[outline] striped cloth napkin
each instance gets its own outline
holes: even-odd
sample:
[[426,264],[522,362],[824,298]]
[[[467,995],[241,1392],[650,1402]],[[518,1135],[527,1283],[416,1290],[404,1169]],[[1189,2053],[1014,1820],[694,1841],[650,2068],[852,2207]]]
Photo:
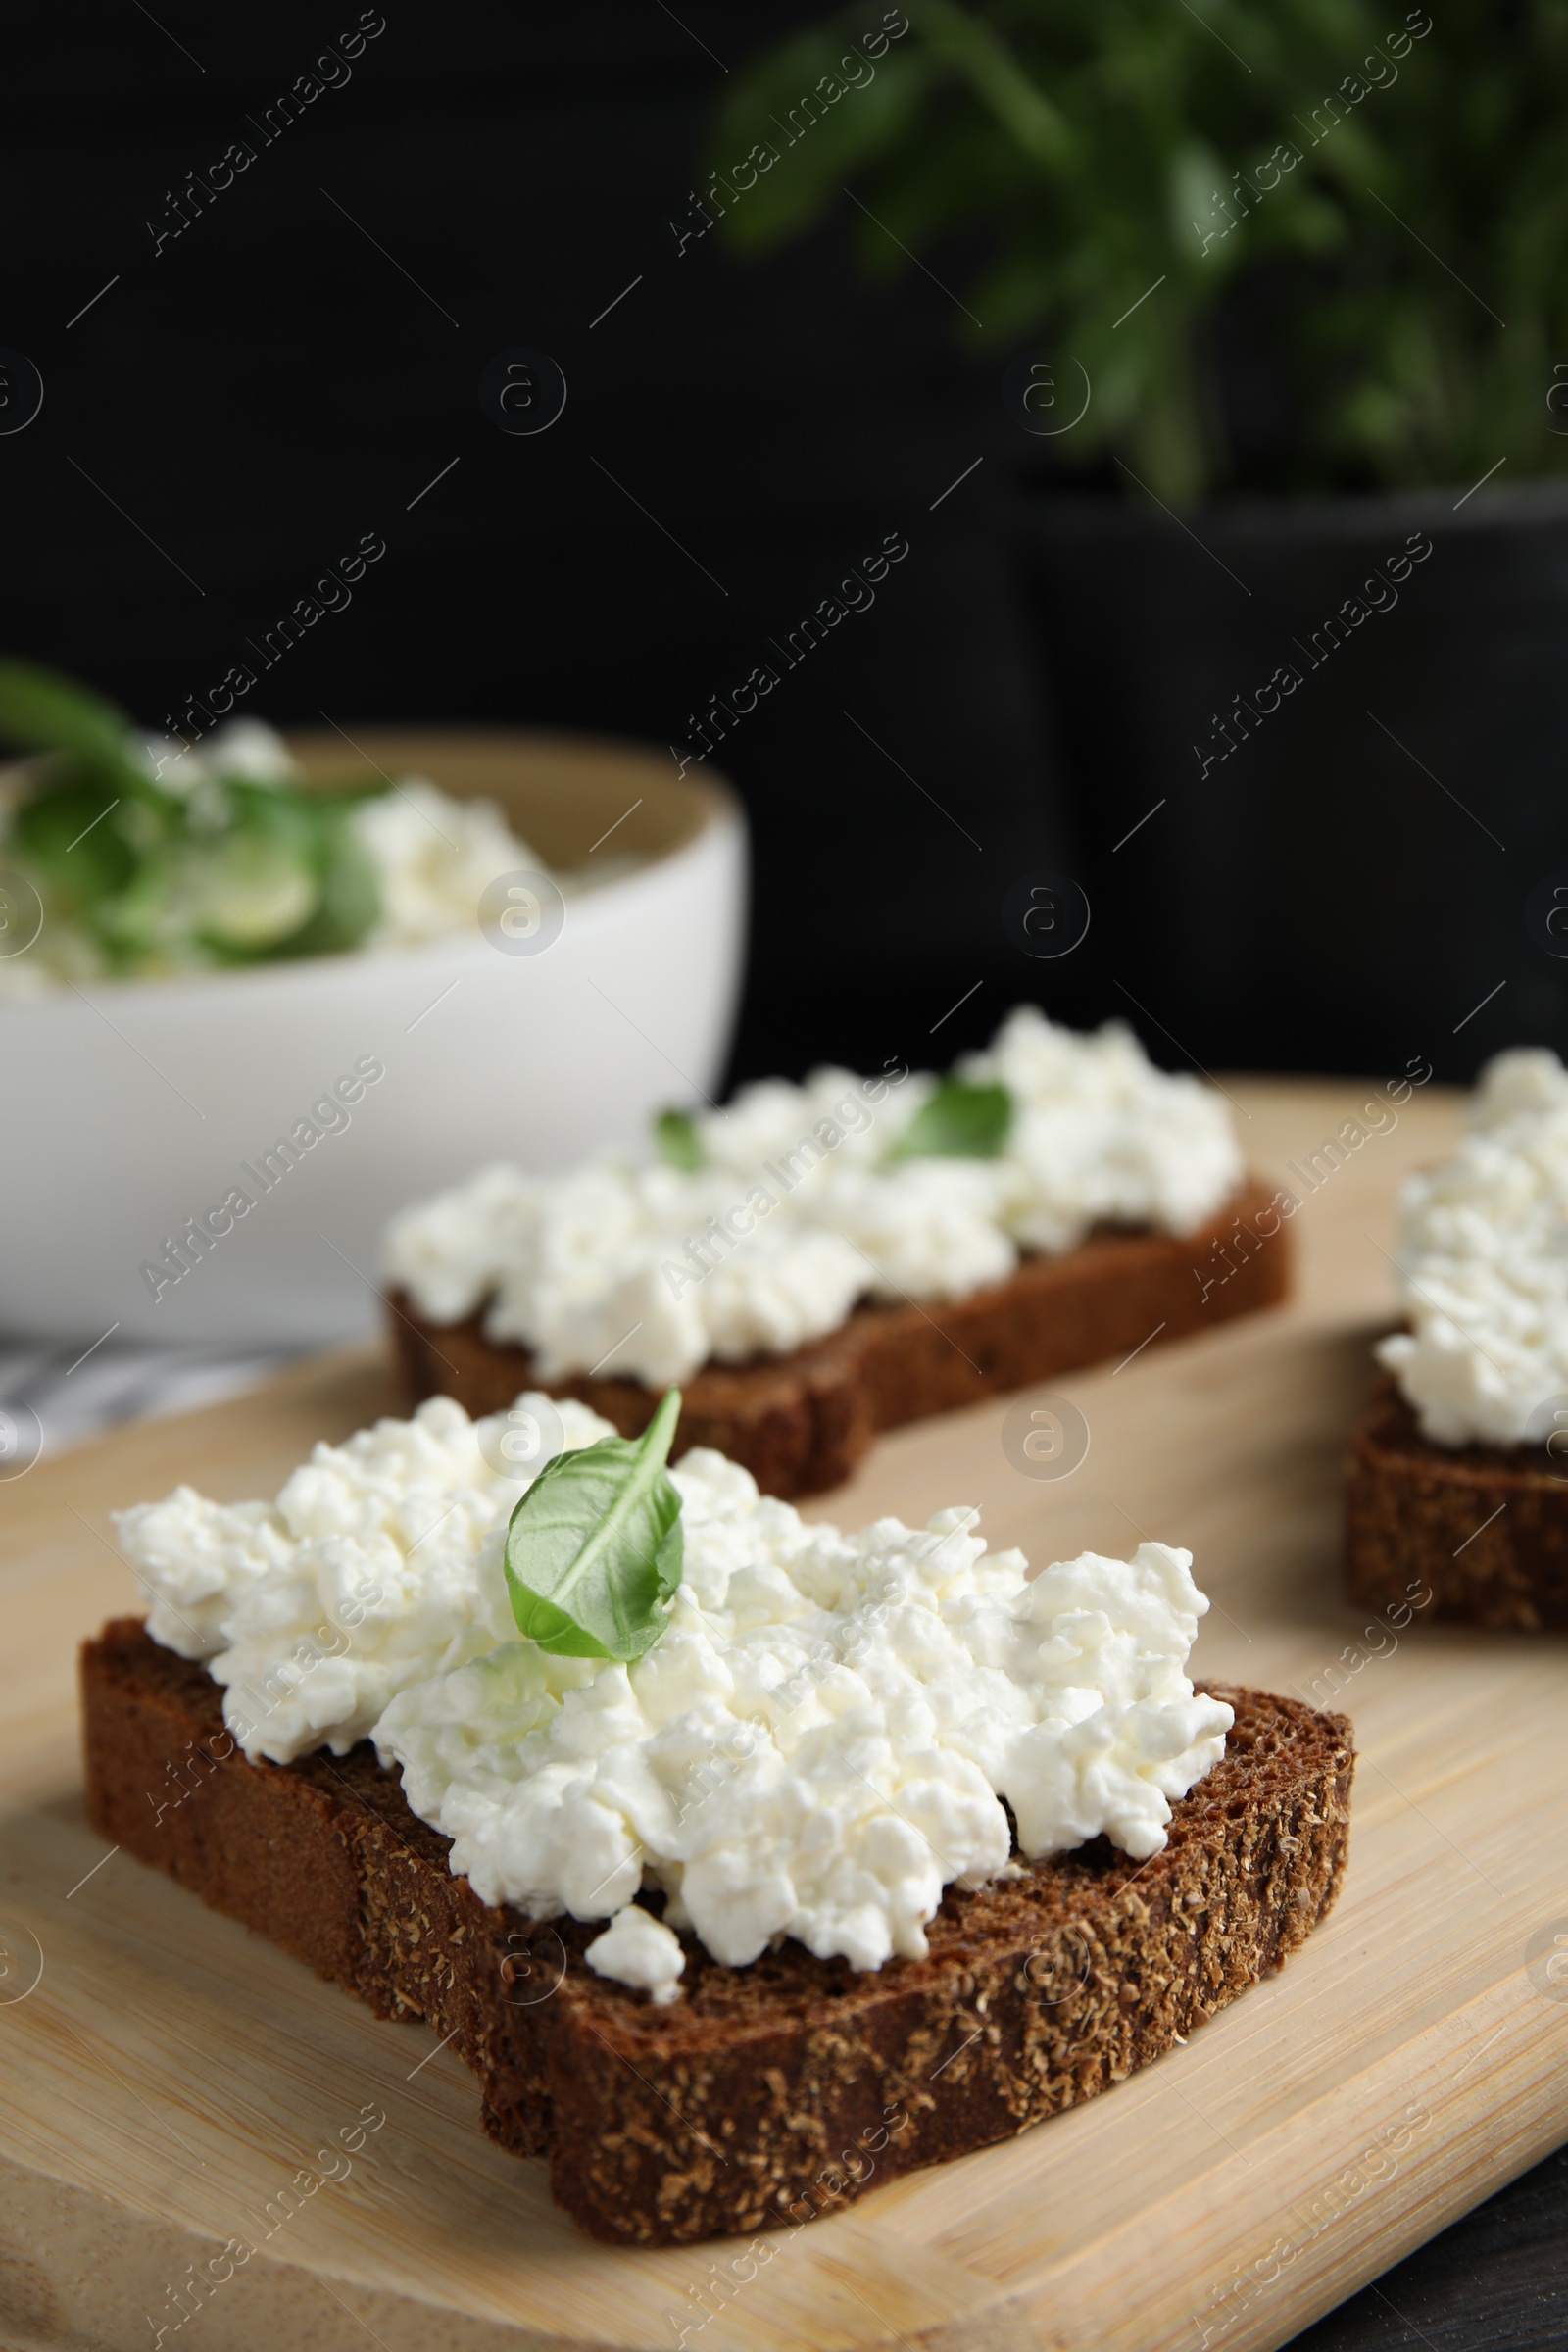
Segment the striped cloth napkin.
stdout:
[[10,1446],[35,1455],[55,1453],[121,1422],[172,1414],[212,1403],[260,1384],[300,1353],[295,1348],[237,1352],[220,1348],[159,1348],[106,1339],[82,1352],[80,1346],[0,1341],[0,1420],[9,1425],[10,1439],[0,1427],[0,1455]]

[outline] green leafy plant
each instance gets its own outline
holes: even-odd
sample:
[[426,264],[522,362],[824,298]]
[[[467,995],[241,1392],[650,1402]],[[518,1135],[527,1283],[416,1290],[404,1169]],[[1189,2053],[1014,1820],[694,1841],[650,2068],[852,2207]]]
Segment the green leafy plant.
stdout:
[[[1516,474],[1568,465],[1568,180],[1560,162],[1568,49],[1566,0],[1433,0],[1433,13],[1388,0],[905,0],[909,29],[850,88],[846,45],[865,12],[832,18],[752,68],[722,108],[714,153],[722,232],[742,251],[762,252],[838,211],[873,270],[901,270],[953,229],[983,238],[990,258],[964,291],[970,344],[1002,367],[1028,339],[1054,362],[1062,423],[1090,382],[1083,421],[1045,445],[1070,463],[1119,458],[1158,498],[1181,505],[1237,484],[1301,491],[1474,479],[1505,458]],[[1222,406],[1215,346],[1220,330],[1260,335],[1284,360],[1292,423],[1259,482],[1242,464]]]
[[680,1392],[669,1389],[641,1440],[611,1439],[553,1457],[521,1498],[511,1517],[505,1550],[505,1573],[514,1613],[522,1636],[555,1654],[633,1661],[647,1651],[662,1633],[683,1567],[682,1502],[665,1467],[679,1413]]
[[999,1157],[1011,1126],[1014,1102],[1006,1086],[999,1082],[977,1084],[948,1076],[937,1085],[886,1154],[889,1164],[915,1157]]
[[0,662],[0,741],[35,757],[8,823],[0,822],[0,854],[33,882],[51,924],[74,927],[112,973],[126,974],[332,953],[358,945],[379,917],[379,893],[373,866],[350,820],[355,808],[386,787],[315,789],[287,781],[206,773],[189,790],[173,790],[140,759],[130,717],[84,687],[40,665]]
[[693,1172],[705,1165],[705,1155],[701,1138],[691,1114],[673,1108],[666,1108],[658,1114],[653,1123],[655,1146],[659,1156],[667,1164],[686,1172]]

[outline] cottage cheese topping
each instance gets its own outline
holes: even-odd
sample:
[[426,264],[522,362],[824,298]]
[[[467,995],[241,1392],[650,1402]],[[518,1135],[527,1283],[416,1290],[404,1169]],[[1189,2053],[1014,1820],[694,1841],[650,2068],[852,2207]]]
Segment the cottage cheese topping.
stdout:
[[[338,1754],[374,1730],[390,1698],[405,1686],[517,1637],[500,1562],[507,1522],[529,1478],[499,1474],[509,1423],[501,1416],[475,1423],[452,1400],[436,1397],[407,1422],[385,1419],[339,1446],[318,1445],[271,1502],[220,1505],[184,1486],[165,1500],[117,1514],[121,1547],[151,1598],[148,1627],[154,1638],[184,1656],[204,1659],[225,1690],[224,1719],[248,1756],[285,1762],[325,1742]],[[559,1415],[568,1447],[612,1434],[610,1425],[579,1403],[523,1398]],[[577,1661],[561,1660],[567,1681],[583,1671]]]
[[533,1646],[515,1642],[401,1692],[375,1735],[383,1758],[401,1763],[411,1804],[455,1839],[452,1861],[486,1901],[512,1901],[538,1916],[618,1914],[646,1886],[663,1890],[667,1924],[690,1927],[717,1960],[744,1966],[782,1935],[868,1970],[897,1954],[918,1957],[947,1883],[974,1887],[1008,1866],[1007,1797],[1029,1858],[1068,1849],[1102,1832],[1137,1858],[1161,1847],[1170,1805],[1220,1757],[1232,1711],[1193,1692],[1184,1665],[1206,1602],[1190,1580],[1190,1554],[1146,1542],[1129,1564],[1087,1554],[1030,1578],[1019,1551],[989,1555],[967,1509],[941,1512],[920,1532],[888,1518],[855,1535],[806,1522],[717,1454],[697,1449],[674,1472],[684,1504],[686,1570],[665,1634],[636,1665],[606,1664],[568,1690]]
[[666,2005],[678,1997],[678,1981],[685,1968],[685,1956],[676,1935],[638,1905],[632,1903],[616,1913],[609,1928],[586,1947],[585,1958],[595,1972],[648,1991],[656,2005]]
[[1113,1023],[1092,1036],[1074,1035],[1026,1005],[1009,1016],[990,1050],[957,1065],[963,1079],[1006,1084],[1016,1107],[1004,1151],[996,1160],[886,1157],[937,1082],[902,1072],[865,1080],[829,1068],[798,1086],[775,1080],[745,1088],[727,1110],[696,1119],[705,1164],[694,1172],[613,1156],[548,1180],[501,1165],[401,1215],[388,1231],[387,1272],[434,1321],[459,1321],[485,1302],[489,1336],[532,1348],[546,1380],[604,1364],[659,1388],[705,1363],[785,1352],[837,1327],[859,1298],[951,1298],[1008,1276],[1023,1250],[1065,1251],[1101,1221],[1192,1231],[1233,1191],[1243,1168],[1224,1102],[1192,1079],[1154,1070],[1132,1034]]
[[[122,1546],[155,1595],[151,1631],[184,1655],[205,1656],[224,1690],[224,1718],[249,1756],[286,1760],[323,1743],[338,1752],[369,1734],[419,1814],[455,1838],[451,1861],[486,1900],[612,1923],[589,1949],[592,1965],[662,1999],[675,1996],[683,1927],[722,1962],[743,1966],[783,1935],[864,1969],[925,1950],[924,1929],[951,1882],[971,1888],[1009,1867],[1008,1800],[1027,1857],[1066,1850],[1102,1832],[1135,1858],[1161,1847],[1170,1807],[1222,1754],[1231,1709],[1193,1692],[1185,1663],[1206,1602],[1191,1581],[1189,1553],[1145,1542],[1129,1564],[1089,1553],[1030,1576],[1021,1552],[988,1553],[969,1509],[941,1511],[919,1532],[887,1518],[854,1535],[806,1521],[717,1453],[694,1449],[672,1473],[683,1501],[685,1571],[665,1633],[635,1665],[549,1656],[516,1637],[500,1567],[507,1521],[525,1482],[493,1474],[503,1421],[475,1424],[444,1397],[313,1455],[272,1503],[218,1506],[188,1491],[121,1515]],[[571,1402],[558,1405],[569,1445],[588,1443],[608,1425]],[[633,1906],[644,1887],[664,1894],[664,1923]]]
[[1568,1395],[1568,1071],[1548,1050],[1506,1052],[1487,1065],[1470,1108],[1471,1133],[1450,1161],[1408,1178],[1404,1192],[1400,1293],[1411,1330],[1381,1343],[1379,1358],[1394,1370],[1426,1437],[1439,1445],[1515,1446],[1551,1435],[1550,1403]]

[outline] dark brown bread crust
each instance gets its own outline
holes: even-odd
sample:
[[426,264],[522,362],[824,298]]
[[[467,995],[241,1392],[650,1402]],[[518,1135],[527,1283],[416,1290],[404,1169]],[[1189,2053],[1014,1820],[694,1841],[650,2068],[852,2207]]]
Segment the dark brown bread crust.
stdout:
[[930,1958],[861,1975],[788,1942],[742,1971],[717,1964],[689,1936],[683,1997],[669,2009],[591,1973],[582,1956],[599,1927],[486,1907],[447,1867],[448,1840],[417,1820],[367,1742],[339,1760],[322,1751],[288,1767],[248,1764],[223,1731],[219,1690],[203,1667],[179,1659],[129,1618],[112,1623],[81,1653],[88,1812],[98,1831],[359,1995],[379,2015],[420,2018],[449,2035],[482,2082],[484,2128],[513,2152],[549,2156],[553,2193],[585,2230],[607,2240],[664,2243],[797,2225],[898,2174],[1003,2139],[1122,2080],[1284,1960],[1333,1903],[1345,1864],[1353,1753],[1348,1721],[1256,1691],[1214,1686],[1238,1716],[1223,1760],[1175,1810],[1166,1848],[1140,1868],[1102,1840],[968,1896],[951,1889],[929,1931]]
[[[751,1470],[762,1491],[785,1498],[828,1490],[847,1479],[878,1432],[1124,1354],[1155,1337],[1160,1344],[1284,1300],[1290,1285],[1290,1244],[1270,1188],[1250,1181],[1209,1223],[1186,1238],[1124,1232],[1098,1234],[1062,1256],[1026,1258],[1008,1280],[928,1307],[862,1304],[837,1331],[787,1355],[731,1367],[710,1362],[685,1383],[674,1454],[692,1446],[711,1446]],[[442,1326],[422,1317],[405,1293],[389,1297],[391,1331],[406,1387],[415,1401],[439,1393],[454,1396],[474,1417],[504,1409],[528,1388],[582,1399],[630,1437],[647,1427],[658,1396],[637,1380],[579,1377],[542,1382],[529,1349],[485,1337],[482,1309],[462,1323]]]
[[1347,1566],[1350,1594],[1379,1608],[1409,1602],[1423,1584],[1432,1592],[1431,1616],[1497,1629],[1536,1631],[1568,1627],[1568,1463],[1557,1463],[1541,1447],[1440,1446],[1422,1437],[1415,1414],[1393,1378],[1385,1378],[1352,1437],[1347,1494]]

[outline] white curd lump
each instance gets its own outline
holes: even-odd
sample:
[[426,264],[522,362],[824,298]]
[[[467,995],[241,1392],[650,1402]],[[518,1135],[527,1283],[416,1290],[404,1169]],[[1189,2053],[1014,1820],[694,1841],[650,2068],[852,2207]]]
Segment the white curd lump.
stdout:
[[1547,1436],[1531,1419],[1554,1399],[1568,1395],[1568,1069],[1545,1049],[1519,1049],[1498,1055],[1485,1067],[1469,1108],[1470,1132],[1452,1159],[1410,1176],[1404,1188],[1400,1253],[1401,1299],[1411,1330],[1381,1343],[1377,1354],[1393,1370],[1427,1438],[1440,1445],[1516,1446]]
[[[587,1949],[590,1965],[663,2001],[676,1996],[683,1954],[671,1928],[689,1928],[719,1962],[744,1966],[784,1935],[864,1970],[926,1950],[923,1931],[951,1882],[971,1889],[1010,1868],[1006,1797],[1027,1858],[1066,1851],[1102,1833],[1136,1859],[1162,1847],[1171,1807],[1221,1756],[1232,1709],[1193,1690],[1185,1667],[1206,1600],[1192,1582],[1188,1552],[1146,1541],[1128,1563],[1088,1553],[1030,1574],[1020,1551],[988,1552],[970,1509],[942,1510],[918,1531],[889,1517],[854,1534],[806,1521],[715,1451],[693,1449],[671,1474],[682,1498],[685,1570],[664,1632],[636,1664],[551,1656],[516,1636],[501,1564],[509,1515],[526,1484],[488,1467],[507,1421],[471,1423],[456,1401],[439,1397],[335,1446],[319,1446],[272,1503],[216,1504],[188,1490],[119,1515],[121,1545],[153,1598],[150,1631],[181,1654],[205,1658],[224,1691],[224,1719],[249,1757],[282,1760],[370,1735],[417,1813],[454,1838],[451,1863],[486,1901],[610,1923]],[[558,1402],[569,1446],[612,1433],[583,1405]],[[664,1893],[664,1925],[636,1902],[644,1888]]]
[[707,1363],[784,1353],[839,1326],[858,1299],[951,1298],[1008,1276],[1023,1250],[1066,1251],[1101,1221],[1188,1233],[1215,1211],[1239,1183],[1243,1165],[1224,1100],[1189,1076],[1159,1072],[1119,1023],[1078,1036],[1026,1005],[1008,1016],[990,1049],[959,1062],[956,1075],[972,1083],[1003,1082],[1015,1109],[1000,1157],[886,1159],[939,1081],[924,1074],[861,1079],[837,1068],[816,1072],[802,1086],[774,1080],[745,1087],[727,1109],[694,1119],[705,1164],[690,1173],[653,1158],[606,1155],[564,1176],[540,1177],[501,1164],[397,1217],[386,1238],[385,1272],[432,1321],[458,1322],[485,1302],[488,1336],[529,1347],[546,1381],[600,1366],[662,1388]]
[[[423,1404],[409,1422],[384,1419],[338,1446],[318,1444],[272,1501],[220,1505],[183,1485],[163,1501],[117,1513],[119,1544],[149,1598],[148,1631],[167,1647],[206,1662],[225,1690],[225,1720],[247,1756],[285,1762],[325,1742],[338,1754],[374,1731],[391,1697],[409,1684],[518,1639],[500,1561],[509,1517],[532,1479],[496,1472],[513,1426],[504,1415],[475,1422],[448,1399]],[[568,1450],[612,1434],[610,1424],[578,1402],[532,1397],[519,1402],[559,1421]]]

